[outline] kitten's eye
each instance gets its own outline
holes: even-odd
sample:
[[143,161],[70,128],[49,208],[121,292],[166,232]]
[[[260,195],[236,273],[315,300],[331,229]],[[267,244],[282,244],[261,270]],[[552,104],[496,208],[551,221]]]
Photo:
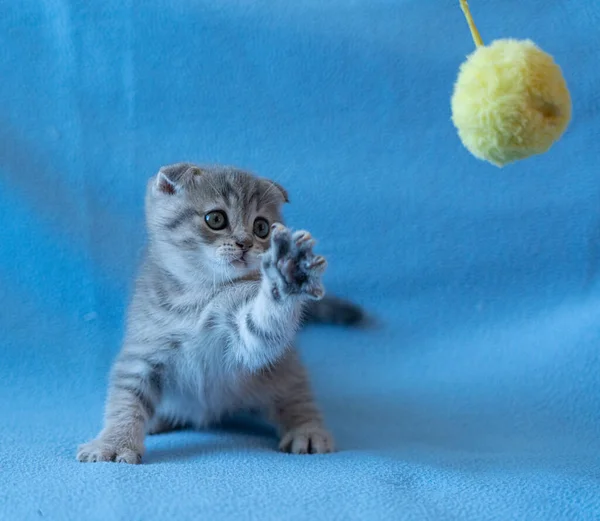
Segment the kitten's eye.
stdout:
[[263,239],[267,237],[270,231],[270,227],[268,221],[263,218],[259,217],[255,219],[253,227],[253,231],[256,236]]
[[216,210],[208,213],[204,216],[204,219],[209,228],[216,230],[221,230],[225,228],[228,223],[227,216],[224,211]]

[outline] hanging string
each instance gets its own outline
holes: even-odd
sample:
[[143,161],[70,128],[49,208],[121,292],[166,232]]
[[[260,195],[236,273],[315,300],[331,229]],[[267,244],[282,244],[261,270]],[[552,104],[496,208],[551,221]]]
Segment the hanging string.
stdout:
[[463,12],[467,21],[472,37],[476,47],[480,47],[484,45],[481,37],[478,31],[471,14],[469,8],[467,0],[460,0],[460,5]]

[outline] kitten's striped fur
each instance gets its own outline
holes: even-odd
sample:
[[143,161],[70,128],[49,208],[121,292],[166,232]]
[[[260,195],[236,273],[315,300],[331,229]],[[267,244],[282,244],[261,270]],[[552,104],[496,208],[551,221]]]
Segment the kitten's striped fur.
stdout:
[[[199,168],[188,163],[165,167],[149,181],[146,198],[146,213],[149,241],[147,252],[130,307],[124,345],[112,369],[102,431],[96,439],[79,447],[77,456],[80,461],[112,461],[140,463],[146,434],[186,426],[201,427],[219,420],[225,413],[254,409],[263,410],[281,430],[280,449],[296,453],[333,451],[333,441],[314,402],[304,369],[292,345],[306,302],[312,302],[308,315],[316,320],[349,323],[363,318],[359,309],[347,302],[323,298],[320,276],[326,261],[312,253],[313,240],[307,232],[292,233],[281,224],[281,205],[288,200],[286,191],[275,183],[235,169],[221,167]],[[228,226],[221,230],[211,229],[205,216],[215,210],[225,211]],[[257,218],[264,218],[272,228],[268,236],[261,238],[255,232]]]

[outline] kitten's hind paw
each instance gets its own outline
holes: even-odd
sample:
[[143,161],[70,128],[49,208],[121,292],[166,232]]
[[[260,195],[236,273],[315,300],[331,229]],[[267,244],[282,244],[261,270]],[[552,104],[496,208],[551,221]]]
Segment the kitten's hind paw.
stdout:
[[279,445],[280,451],[296,454],[320,454],[329,453],[334,451],[334,443],[332,435],[322,427],[316,425],[308,424],[293,429],[287,432],[283,437]]
[[274,224],[272,228],[271,247],[263,256],[263,270],[265,274],[274,284],[273,294],[276,298],[285,295],[291,295],[304,296],[316,300],[323,298],[325,291],[321,281],[321,275],[325,270],[327,263],[324,257],[315,255],[312,250],[315,242],[309,232],[303,231],[297,231],[293,233],[287,228],[280,224]]
[[106,442],[100,439],[95,439],[78,447],[77,456],[77,460],[81,462],[112,462],[134,464],[140,464],[142,455],[140,451],[123,446]]

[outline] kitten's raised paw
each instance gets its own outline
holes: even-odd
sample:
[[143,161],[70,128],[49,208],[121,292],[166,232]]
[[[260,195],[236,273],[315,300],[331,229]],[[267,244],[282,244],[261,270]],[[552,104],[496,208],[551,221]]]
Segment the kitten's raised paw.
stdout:
[[141,463],[141,452],[127,447],[110,443],[97,439],[81,445],[78,447],[77,456],[78,461],[83,462],[112,462],[133,464],[137,464]]
[[309,424],[291,430],[286,433],[281,440],[279,446],[280,451],[295,454],[320,454],[329,453],[334,451],[334,443],[332,435],[322,427]]
[[292,232],[281,224],[274,224],[272,228],[271,247],[263,256],[263,267],[266,274],[275,284],[274,289],[274,294],[277,298],[282,295],[302,295],[319,301],[324,295],[324,289],[320,278],[327,265],[325,258],[314,254],[312,250],[315,242],[309,232],[303,231]]

